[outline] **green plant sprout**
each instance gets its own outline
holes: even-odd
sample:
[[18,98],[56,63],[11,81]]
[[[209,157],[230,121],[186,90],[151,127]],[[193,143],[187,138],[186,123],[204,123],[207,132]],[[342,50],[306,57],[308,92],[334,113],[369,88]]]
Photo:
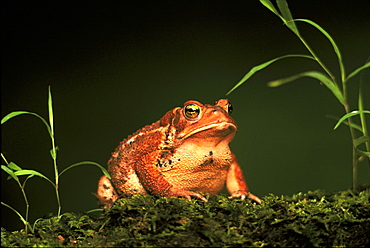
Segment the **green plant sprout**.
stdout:
[[[362,93],[363,83],[360,79],[360,83],[358,101],[358,110],[351,111],[348,101],[347,94],[348,94],[347,85],[348,81],[362,71],[370,66],[369,61],[349,74],[346,74],[341,53],[333,38],[320,26],[311,20],[305,19],[293,19],[286,0],[278,0],[276,1],[279,12],[269,0],[259,0],[262,4],[280,18],[283,22],[300,40],[311,55],[299,54],[293,54],[281,56],[256,66],[251,69],[227,94],[228,95],[245,82],[257,72],[265,68],[271,64],[282,59],[295,57],[313,60],[319,64],[325,73],[314,71],[308,71],[277,80],[269,82],[267,86],[276,87],[288,83],[303,77],[310,77],[318,80],[330,90],[344,108],[345,112],[344,116],[340,118],[334,128],[335,129],[342,123],[348,125],[352,141],[352,188],[356,191],[357,185],[357,163],[367,157],[370,164],[370,139],[367,128],[365,114],[370,114],[370,110],[364,110],[363,97],[363,91]],[[324,35],[330,42],[338,60],[340,72],[340,78],[336,79],[334,75],[317,55],[301,35],[296,25],[296,22],[304,22],[314,27]],[[360,116],[360,125],[354,123],[351,118],[355,116]],[[366,151],[359,148],[361,144],[365,144]],[[357,138],[355,130],[360,131],[361,135]]]
[[[1,204],[9,208],[13,211],[18,215],[25,226],[25,231],[31,230],[31,232],[34,232],[34,227],[33,229],[28,220],[29,212],[29,203],[26,195],[25,190],[26,183],[31,177],[36,176],[40,177],[48,181],[54,187],[57,200],[58,209],[57,212],[57,217],[61,217],[61,204],[59,194],[59,179],[62,174],[70,169],[80,165],[94,165],[101,169],[102,172],[109,178],[110,178],[109,174],[106,169],[99,164],[95,162],[89,161],[84,161],[73,164],[69,166],[59,173],[57,162],[57,152],[58,148],[55,144],[54,122],[53,115],[52,100],[51,91],[49,85],[48,98],[48,104],[49,124],[45,119],[39,115],[35,113],[26,111],[18,111],[12,112],[1,119],[1,124],[3,124],[12,118],[23,114],[27,114],[35,116],[39,118],[45,125],[51,138],[52,148],[50,151],[51,156],[53,160],[54,171],[55,177],[54,182],[40,172],[33,170],[23,169],[17,165],[13,162],[8,162],[5,157],[1,152],[2,159],[4,160],[6,165],[1,165],[2,170],[9,174],[9,178],[13,178],[18,184],[22,192],[23,197],[26,204],[26,212],[24,217],[17,211],[14,208],[3,202]],[[27,176],[25,180],[21,183],[19,176]]]

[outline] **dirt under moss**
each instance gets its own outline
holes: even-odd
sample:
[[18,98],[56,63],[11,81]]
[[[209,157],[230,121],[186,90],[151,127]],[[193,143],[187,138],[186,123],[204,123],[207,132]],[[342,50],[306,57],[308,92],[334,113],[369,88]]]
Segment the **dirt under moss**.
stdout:
[[70,213],[64,213],[60,218],[56,217],[45,218],[35,224],[34,233],[26,234],[24,230],[9,232],[1,228],[1,245],[6,247],[33,246],[72,247],[91,246],[95,247],[124,246],[154,246],[159,247],[172,246],[179,246],[183,247],[192,246],[200,247],[205,246],[221,247],[226,246],[279,246],[320,247],[324,246],[357,247],[370,245],[370,189],[366,189],[359,192],[345,191],[334,193],[326,193],[322,191],[316,191],[289,196],[276,196],[272,194],[262,197],[263,203],[258,205],[248,200],[230,199],[221,195],[209,197],[208,203],[197,200],[190,201],[178,198],[161,198],[150,196],[141,196],[119,199],[111,209],[102,214]]

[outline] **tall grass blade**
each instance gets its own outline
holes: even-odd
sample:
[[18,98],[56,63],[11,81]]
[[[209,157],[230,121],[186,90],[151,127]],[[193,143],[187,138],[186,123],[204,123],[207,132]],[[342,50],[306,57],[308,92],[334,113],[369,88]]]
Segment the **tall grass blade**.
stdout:
[[58,207],[58,211],[57,215],[59,218],[61,211],[61,204],[59,194],[59,175],[57,163],[57,150],[55,144],[54,124],[53,112],[52,103],[51,86],[49,86],[48,91],[48,105],[49,121],[50,125],[51,137],[52,148],[50,152],[51,156],[53,160],[54,168],[55,180],[55,184],[53,183],[55,190],[57,201]]
[[241,80],[225,95],[228,95],[245,82],[257,72],[265,68],[271,64],[277,61],[287,58],[294,58],[292,57],[301,58],[306,58],[310,59],[315,60],[312,56],[299,54],[293,54],[289,55],[285,55],[271,60],[256,66],[254,66]]
[[53,116],[52,99],[51,92],[51,88],[49,85],[48,98],[48,105],[49,121],[51,129],[52,137],[54,137],[54,121]]
[[314,78],[318,80],[326,86],[343,105],[344,103],[344,97],[341,91],[327,76],[322,73],[315,71],[307,71],[309,72],[305,72],[301,73],[285,78],[278,80],[272,81],[268,83],[268,86],[272,87],[276,87],[285,84],[303,77],[310,77]]
[[[358,102],[358,107],[359,111],[364,111],[363,92],[362,93],[363,88],[364,78],[363,79],[364,73],[364,71],[362,71],[360,81],[359,91]],[[365,113],[360,113],[360,121],[362,129],[362,133],[366,136],[368,137],[369,136],[367,128],[366,118],[365,117]],[[368,140],[365,144],[367,151],[369,151],[370,153],[370,143]],[[370,156],[369,158],[369,163],[370,161]],[[370,60],[370,58],[368,59],[369,60]],[[370,64],[369,62],[368,63]]]

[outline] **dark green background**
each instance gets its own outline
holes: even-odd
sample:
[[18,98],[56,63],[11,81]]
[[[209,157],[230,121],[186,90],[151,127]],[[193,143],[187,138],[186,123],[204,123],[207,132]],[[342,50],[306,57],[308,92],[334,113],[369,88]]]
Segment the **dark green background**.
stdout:
[[[138,129],[157,120],[167,111],[191,98],[209,104],[224,96],[251,67],[281,55],[307,52],[302,44],[281,22],[278,18],[257,1],[134,1],[100,2],[8,1],[1,4],[2,41],[1,54],[1,78],[2,116],[19,109],[35,112],[47,118],[47,88],[51,85],[54,103],[56,142],[59,148],[58,161],[60,170],[78,161],[89,160],[105,165],[111,153],[121,140]],[[342,107],[326,88],[313,79],[303,79],[279,88],[267,88],[266,82],[300,72],[320,69],[316,64],[300,59],[289,59],[275,64],[251,78],[249,82],[228,96],[234,107],[233,116],[238,123],[239,131],[231,146],[242,166],[251,191],[261,197],[269,193],[280,195],[318,189],[330,191],[345,190],[351,186],[351,147],[348,129],[344,126],[333,132],[334,120],[326,118],[327,114],[342,116],[344,112]],[[370,53],[370,4],[368,0],[348,1],[289,1],[293,17],[311,19],[319,24],[331,34],[341,49],[348,73],[364,64]],[[2,151],[9,161],[13,161],[23,168],[35,169],[53,179],[53,165],[49,153],[51,146],[45,126],[34,116],[20,116],[2,125]],[[60,193],[63,211],[85,211],[98,207],[94,194],[101,171],[94,166],[83,166],[67,172],[60,178]],[[57,211],[56,199],[52,186],[41,178],[32,178],[25,187],[29,197],[31,221],[48,213]],[[329,67],[339,76],[335,55],[328,41],[316,30],[306,24],[299,23],[303,35]],[[25,209],[21,193],[15,181],[7,179],[2,171],[2,200],[23,213]],[[14,213],[2,206],[2,226],[12,230],[23,226]],[[349,84],[352,109],[356,109],[359,76]],[[369,183],[368,165],[360,163],[360,183]],[[366,106],[369,110],[369,83],[367,79]]]

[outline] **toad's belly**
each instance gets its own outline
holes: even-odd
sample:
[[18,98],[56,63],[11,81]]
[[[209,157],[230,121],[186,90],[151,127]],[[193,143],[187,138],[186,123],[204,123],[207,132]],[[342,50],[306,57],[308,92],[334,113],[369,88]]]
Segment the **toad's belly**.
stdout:
[[[168,182],[174,187],[180,189],[187,190],[200,193],[205,193],[213,195],[218,193],[224,188],[227,174],[227,169],[219,170],[218,171],[206,170],[195,172],[190,173],[179,170],[174,169],[169,171],[162,172],[164,179]],[[133,196],[139,194],[147,195],[148,191],[144,188],[135,172],[134,171],[129,175],[127,179],[123,181],[119,180],[112,180],[112,182],[115,186],[118,195],[123,196]]]
[[163,172],[164,177],[173,187],[177,188],[191,191],[196,192],[201,192],[211,194],[216,194],[220,192],[223,188],[225,184],[227,171],[225,168],[224,170],[212,171],[208,170],[189,173],[185,173],[180,171],[176,172],[176,170],[172,170],[167,172]]

